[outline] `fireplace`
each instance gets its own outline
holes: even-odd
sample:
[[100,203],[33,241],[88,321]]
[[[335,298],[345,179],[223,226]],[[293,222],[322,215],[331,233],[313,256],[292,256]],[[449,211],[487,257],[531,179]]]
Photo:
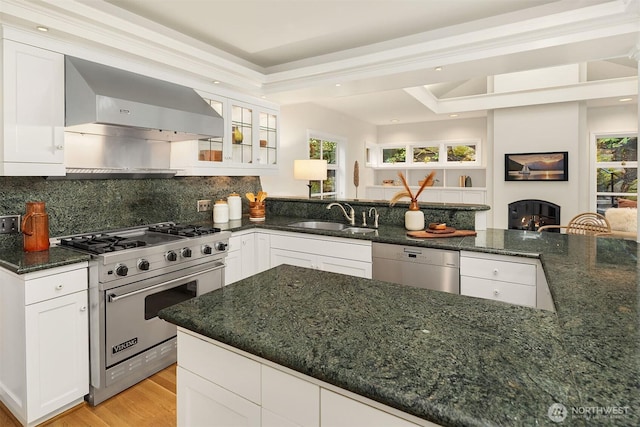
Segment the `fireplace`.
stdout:
[[[508,225],[509,229],[528,230],[535,231],[540,227],[546,225],[560,225],[560,206],[553,203],[541,200],[530,199],[517,201],[509,204],[508,209],[509,219]],[[551,229],[548,231],[559,232],[559,229]]]

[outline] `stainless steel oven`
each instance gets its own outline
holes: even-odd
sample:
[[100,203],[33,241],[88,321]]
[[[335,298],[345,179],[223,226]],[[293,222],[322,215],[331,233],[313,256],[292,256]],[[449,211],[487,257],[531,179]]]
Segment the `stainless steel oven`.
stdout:
[[89,266],[90,391],[87,399],[92,405],[96,405],[175,362],[177,357],[176,326],[157,318],[157,313],[161,309],[222,287],[224,282],[225,260],[230,233],[213,228],[177,225],[172,223],[165,223],[145,227],[61,238],[60,245],[92,254]]
[[219,261],[208,264],[204,270],[195,267],[166,274],[113,289],[104,291],[106,328],[105,333],[106,363],[107,369],[120,362],[140,352],[140,349],[147,349],[159,343],[164,342],[176,336],[176,326],[157,318],[157,314],[159,310],[222,287],[223,281],[224,263]]

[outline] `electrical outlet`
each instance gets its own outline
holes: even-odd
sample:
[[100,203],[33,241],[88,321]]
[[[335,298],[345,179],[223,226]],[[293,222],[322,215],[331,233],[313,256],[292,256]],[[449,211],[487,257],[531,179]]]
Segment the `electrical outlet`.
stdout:
[[197,210],[198,212],[211,211],[212,209],[212,205],[211,200],[198,200],[197,205]]
[[7,233],[20,233],[20,215],[9,215],[7,216],[0,216],[0,234]]

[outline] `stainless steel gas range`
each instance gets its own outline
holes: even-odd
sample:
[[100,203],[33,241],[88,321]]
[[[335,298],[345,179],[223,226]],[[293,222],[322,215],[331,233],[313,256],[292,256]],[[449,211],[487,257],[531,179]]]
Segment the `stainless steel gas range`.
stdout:
[[98,404],[176,361],[176,327],[158,318],[157,313],[161,309],[222,287],[224,282],[224,269],[230,232],[215,228],[163,223],[147,226],[60,238],[59,245],[92,255],[89,265],[90,341],[90,392],[87,399],[92,406]]

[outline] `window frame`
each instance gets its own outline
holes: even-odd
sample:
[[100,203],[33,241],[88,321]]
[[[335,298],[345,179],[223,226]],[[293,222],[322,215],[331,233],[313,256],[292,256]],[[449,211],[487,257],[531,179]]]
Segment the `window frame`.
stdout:
[[[378,152],[375,157],[378,161],[374,167],[381,168],[419,168],[430,167],[465,168],[480,167],[482,164],[482,141],[478,139],[466,139],[464,140],[443,140],[401,143],[380,144],[377,146]],[[460,161],[448,160],[448,147],[471,145],[475,146],[475,160],[471,161]],[[438,148],[438,160],[427,162],[414,162],[414,148],[428,148]],[[405,149],[405,162],[383,162],[384,150],[389,150],[392,149]],[[372,147],[366,147],[370,150]],[[373,165],[372,161],[369,165]]]
[[[346,185],[346,167],[345,163],[346,159],[346,152],[347,138],[340,136],[313,130],[307,130],[307,155],[310,159],[310,140],[315,139],[323,142],[326,141],[336,143],[335,164],[327,163],[327,170],[335,171],[334,191],[328,192],[324,191],[324,182],[320,181],[320,192],[312,192],[311,198],[327,199],[344,197]],[[322,158],[322,150],[319,157]]]
[[590,196],[590,205],[593,212],[603,213],[605,209],[599,209],[598,204],[598,198],[603,196],[614,198],[637,197],[638,193],[602,191],[598,191],[597,186],[597,173],[598,169],[605,168],[615,169],[634,168],[638,171],[639,163],[637,159],[630,161],[617,161],[597,162],[597,140],[605,138],[618,138],[633,137],[638,138],[638,131],[628,131],[626,132],[595,132],[591,134],[590,143],[590,166],[591,170],[590,177],[590,188],[589,192]]

